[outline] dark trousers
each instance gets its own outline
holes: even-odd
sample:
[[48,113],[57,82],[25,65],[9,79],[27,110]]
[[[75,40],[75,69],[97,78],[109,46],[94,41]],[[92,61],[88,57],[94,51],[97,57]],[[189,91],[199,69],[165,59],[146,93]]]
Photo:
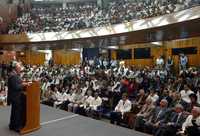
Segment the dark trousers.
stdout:
[[60,106],[60,109],[67,111],[68,111],[68,104],[71,102],[67,100],[68,101],[64,101]]
[[110,118],[111,120],[110,121],[113,125],[116,121],[118,125],[121,121],[123,119],[121,118],[122,116],[121,112],[111,112],[110,114]]
[[145,121],[143,116],[137,116],[135,120],[135,122],[134,126],[135,130],[143,132],[144,131],[144,127]]
[[155,136],[176,136],[176,132],[178,131],[178,127],[174,126],[170,126],[164,125],[163,126],[161,125],[157,130],[155,133]]
[[9,125],[10,129],[18,130],[23,127],[23,109],[21,104],[22,104],[20,100],[14,100],[13,102],[12,100],[11,107],[12,105],[11,110],[10,123]]
[[192,126],[187,128],[186,127],[186,132],[187,136],[199,136],[200,134],[200,128],[199,130],[198,126]]
[[85,107],[79,107],[77,111],[77,113],[81,115],[86,116],[86,112],[84,108]]
[[26,120],[26,96],[24,94],[20,94],[22,95],[16,96],[16,97],[13,101],[12,99],[11,106],[11,110],[10,121],[9,128],[15,130],[19,130],[25,126]]
[[144,132],[150,134],[154,134],[156,129],[154,126],[154,123],[149,122],[145,122],[144,127]]
[[113,111],[121,98],[121,93],[119,92],[114,92],[111,94],[112,98],[112,109]]
[[49,99],[47,100],[42,102],[42,104],[53,107],[55,101],[53,99]]

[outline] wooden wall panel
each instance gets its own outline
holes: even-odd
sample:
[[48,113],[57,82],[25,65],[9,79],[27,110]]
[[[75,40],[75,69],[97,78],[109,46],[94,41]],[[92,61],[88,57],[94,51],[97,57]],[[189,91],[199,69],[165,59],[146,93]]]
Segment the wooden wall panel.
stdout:
[[166,54],[167,56],[171,56],[173,57],[175,65],[175,68],[178,68],[179,61],[179,57],[178,55],[174,56],[172,56],[172,50],[173,48],[177,48],[192,47],[197,47],[197,54],[191,55],[187,55],[188,57],[190,67],[191,66],[200,66],[200,59],[199,61],[200,57],[200,37],[195,37],[197,38],[193,38],[187,39],[179,40],[164,42],[164,43],[166,50]]
[[[179,58],[176,54],[176,56],[172,56],[172,50],[174,48],[194,47],[197,47],[197,54],[193,55],[187,55],[189,60],[189,66],[200,66],[200,60],[199,62],[200,54],[200,37],[194,37],[196,38],[192,38],[180,40],[176,40],[163,42],[163,45],[161,46],[157,46],[150,44],[135,44],[122,46],[119,48],[126,49],[132,49],[132,59],[130,60],[125,60],[125,64],[128,65],[135,65],[143,67],[144,66],[152,66],[155,64],[156,58],[157,58],[162,55],[166,58],[171,55],[174,61],[175,67],[178,70]],[[151,49],[151,54],[152,58],[148,59],[134,59],[134,48],[143,48],[146,47],[150,47]]]
[[111,58],[112,60],[116,60],[117,59],[117,55],[115,50],[111,50]]
[[13,43],[12,42],[14,43],[25,42],[23,41],[28,42],[30,41],[27,35],[25,34],[20,34],[18,35],[0,35],[0,42],[7,43],[11,43],[9,42]]
[[55,64],[60,64],[73,65],[80,64],[80,52],[72,51],[63,51],[59,50],[61,51],[53,51],[53,59]]
[[13,59],[14,61],[14,59],[16,55],[15,51],[1,51],[0,58],[0,63],[4,63],[9,64]]
[[[157,47],[153,46],[150,44],[131,44],[133,45],[128,45],[122,46],[119,48],[126,49],[132,49],[132,59],[130,60],[125,60],[125,64],[128,65],[136,65],[141,67],[148,66],[153,66],[154,63],[155,65],[156,58],[159,57],[159,56],[164,54],[163,49],[164,51],[163,47],[159,47],[161,46]],[[137,48],[144,48],[146,47],[150,47],[151,49],[151,58],[147,59],[134,59],[134,49]]]
[[30,51],[25,51],[23,55],[19,53],[17,53],[17,60],[21,61],[26,64],[37,65],[43,65],[45,61],[45,53]]

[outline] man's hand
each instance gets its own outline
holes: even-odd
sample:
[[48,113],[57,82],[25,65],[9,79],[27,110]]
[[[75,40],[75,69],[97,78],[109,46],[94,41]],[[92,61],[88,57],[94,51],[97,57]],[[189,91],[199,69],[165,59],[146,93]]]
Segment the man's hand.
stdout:
[[117,109],[116,112],[121,112],[121,111]]
[[160,124],[160,122],[156,122],[158,123],[154,124],[155,127],[158,127]]
[[174,123],[172,122],[167,123],[168,126],[174,125]]
[[30,86],[31,84],[31,82],[23,82],[22,85],[25,86]]

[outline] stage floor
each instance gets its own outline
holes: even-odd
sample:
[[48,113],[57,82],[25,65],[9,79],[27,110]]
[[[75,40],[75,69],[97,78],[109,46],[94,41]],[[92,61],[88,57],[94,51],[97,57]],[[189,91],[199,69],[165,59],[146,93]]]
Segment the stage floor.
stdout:
[[[82,116],[67,112],[49,107],[47,106],[41,105],[41,129],[35,132],[28,134],[24,135],[27,136],[148,136],[148,135],[129,129],[114,125],[107,123],[102,121],[96,120]],[[8,127],[9,118],[10,114],[10,107],[1,107],[0,110],[0,136],[18,136],[18,134],[9,130]]]

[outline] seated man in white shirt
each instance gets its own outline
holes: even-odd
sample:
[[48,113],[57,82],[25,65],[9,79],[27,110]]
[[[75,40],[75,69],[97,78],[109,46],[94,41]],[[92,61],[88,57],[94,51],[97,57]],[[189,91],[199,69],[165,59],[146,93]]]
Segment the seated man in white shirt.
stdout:
[[66,91],[63,87],[62,92],[57,91],[56,97],[57,99],[54,103],[54,107],[59,108],[57,107],[61,107],[64,102],[68,100],[69,96],[69,93],[68,95]]
[[93,91],[89,90],[87,91],[87,95],[84,96],[82,102],[83,103],[79,106],[78,113],[79,114],[87,116],[86,115],[86,111],[89,111],[91,102],[93,101],[94,97],[92,96],[92,92]]
[[116,121],[118,125],[123,117],[124,113],[129,112],[131,110],[132,104],[130,100],[128,100],[128,97],[126,93],[125,92],[122,96],[122,99],[120,100],[115,108],[116,109],[112,112],[111,113],[110,115],[111,121],[110,121],[113,125],[115,122]]
[[180,91],[181,97],[181,98],[185,103],[190,104],[191,102],[191,100],[189,96],[192,94],[193,94],[195,93],[191,90],[190,89],[188,86],[188,85],[185,84],[184,87],[184,89]]
[[57,90],[59,89],[56,87],[54,89],[54,101],[55,99],[53,107],[54,107],[58,108],[56,107],[62,103],[62,101],[63,97],[61,92]]
[[0,105],[6,105],[7,93],[7,89],[4,89],[0,90]]
[[87,112],[88,114],[86,115],[93,117],[98,116],[96,115],[100,113],[98,113],[98,109],[102,104],[102,99],[98,94],[96,91],[94,94],[94,97],[91,101],[89,108],[89,112]]
[[194,107],[192,110],[191,115],[189,115],[185,121],[182,126],[182,131],[178,132],[180,134],[184,134],[184,133],[188,135],[186,136],[199,136],[200,134],[200,107]]
[[75,91],[72,95],[72,99],[68,105],[68,112],[72,112],[77,113],[78,107],[82,102],[82,97],[83,99],[82,92],[80,89],[79,89],[75,90]]

